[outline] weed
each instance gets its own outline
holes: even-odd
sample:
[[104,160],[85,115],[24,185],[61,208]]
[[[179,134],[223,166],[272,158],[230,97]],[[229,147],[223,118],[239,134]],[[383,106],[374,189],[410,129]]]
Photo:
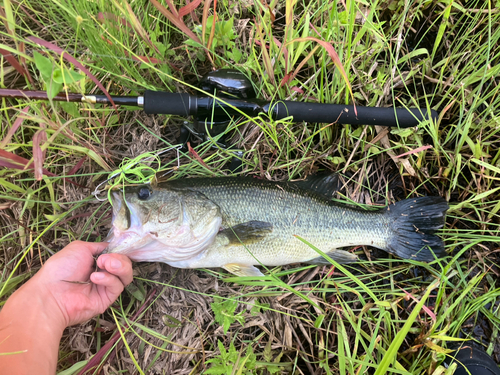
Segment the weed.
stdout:
[[85,77],[73,70],[70,70],[64,66],[54,69],[53,65],[50,59],[47,58],[35,51],[34,54],[35,65],[39,71],[41,76],[46,84],[48,97],[51,99],[55,97],[58,93],[62,91],[63,87],[67,90],[70,90],[73,84],[82,80]]
[[238,306],[238,302],[234,300],[228,299],[224,300],[218,296],[214,296],[214,302],[210,304],[214,314],[215,321],[220,324],[223,328],[224,333],[226,333],[233,322],[238,321],[243,326],[245,322],[245,319],[242,315],[242,313],[234,314]]
[[206,362],[212,366],[203,372],[204,374],[225,375],[231,375],[235,373],[246,374],[252,374],[256,364],[256,356],[253,352],[252,347],[248,346],[244,354],[236,350],[235,345],[231,342],[229,346],[229,350],[227,350],[222,342],[218,340],[217,344],[220,352],[220,356],[209,360]]

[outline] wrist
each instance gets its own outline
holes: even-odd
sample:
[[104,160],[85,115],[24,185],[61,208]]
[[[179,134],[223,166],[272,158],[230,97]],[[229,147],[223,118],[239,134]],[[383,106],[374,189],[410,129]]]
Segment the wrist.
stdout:
[[35,284],[28,282],[8,298],[0,313],[0,353],[13,353],[9,355],[0,355],[0,373],[39,374],[52,374],[56,373],[58,348],[65,327],[61,314],[53,304],[50,296],[46,296],[43,290],[38,290]]
[[43,324],[55,334],[63,336],[62,334],[67,325],[66,322],[67,320],[50,290],[36,281],[36,276],[30,280],[14,293],[9,300],[14,300],[10,302],[17,304],[18,309],[22,309],[24,305],[30,308],[25,310],[27,319],[35,318],[41,324]]

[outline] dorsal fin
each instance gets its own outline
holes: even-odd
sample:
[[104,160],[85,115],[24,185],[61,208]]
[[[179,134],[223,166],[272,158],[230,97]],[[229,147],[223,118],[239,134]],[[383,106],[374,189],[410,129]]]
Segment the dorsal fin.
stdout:
[[314,192],[315,193],[327,198],[328,200],[332,199],[337,191],[339,191],[342,185],[338,173],[331,173],[327,174],[323,174],[315,175],[308,176],[305,180],[289,182],[302,189]]

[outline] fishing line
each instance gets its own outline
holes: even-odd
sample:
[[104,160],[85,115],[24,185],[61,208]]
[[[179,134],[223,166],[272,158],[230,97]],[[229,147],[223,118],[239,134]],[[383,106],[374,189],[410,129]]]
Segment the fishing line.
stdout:
[[[71,50],[66,48],[64,52],[70,53],[75,59],[79,59],[84,56],[93,57],[102,57],[115,59],[120,60],[124,60],[136,63],[142,63],[142,61],[138,61],[130,57],[113,55],[114,54],[102,54],[90,52],[83,50],[74,50],[76,49]],[[24,52],[31,57],[33,57],[33,53],[34,51],[39,52],[35,49],[31,48],[32,49],[26,49]],[[29,55],[26,52],[27,52],[30,51]]]

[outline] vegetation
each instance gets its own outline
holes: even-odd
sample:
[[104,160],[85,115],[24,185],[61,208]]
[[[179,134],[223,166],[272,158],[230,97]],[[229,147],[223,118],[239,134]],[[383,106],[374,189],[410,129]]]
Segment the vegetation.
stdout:
[[178,270],[162,264],[138,264],[136,280],[111,310],[84,325],[68,328],[61,346],[59,367],[63,374],[98,373],[97,367],[110,373],[305,374],[440,374],[450,343],[471,338],[500,363],[500,259],[499,255],[500,165],[500,2],[493,0],[437,0],[253,1],[116,0],[108,1],[43,0],[35,2],[4,0],[0,12],[2,20],[0,85],[4,88],[46,90],[51,97],[59,91],[137,95],[148,89],[196,93],[198,79],[215,68],[236,68],[251,78],[259,98],[340,103],[373,106],[420,107],[439,111],[439,120],[409,129],[298,123],[272,120],[263,115],[230,123],[226,136],[235,146],[231,151],[218,146],[216,137],[203,141],[191,139],[189,151],[175,151],[182,119],[171,116],[148,116],[132,108],[2,98],[0,143],[0,304],[52,254],[74,239],[104,240],[112,217],[103,192],[99,202],[91,193],[117,170],[127,170],[128,183],[150,178],[158,169],[178,177],[224,176],[235,149],[243,152],[243,174],[274,180],[297,179],[321,171],[337,171],[344,182],[337,198],[371,206],[418,195],[441,195],[451,202],[446,227],[441,231],[450,257],[427,264],[388,258],[386,253],[369,248],[354,249],[364,261],[352,266],[315,267],[297,265],[272,269],[270,275],[257,280],[233,277],[221,270]]

